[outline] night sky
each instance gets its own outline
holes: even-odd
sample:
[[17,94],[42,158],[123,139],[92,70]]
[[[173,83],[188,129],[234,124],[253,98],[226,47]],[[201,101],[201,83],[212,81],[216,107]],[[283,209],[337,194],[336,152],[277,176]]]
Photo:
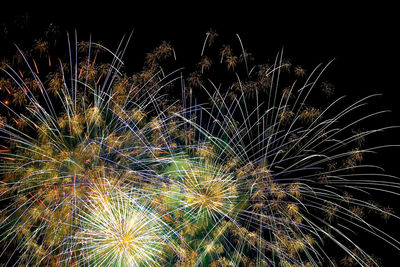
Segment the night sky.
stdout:
[[[116,47],[122,36],[133,31],[133,38],[125,58],[126,65],[134,70],[142,65],[145,53],[164,40],[171,42],[177,54],[178,63],[182,65],[193,64],[200,58],[201,48],[206,32],[211,28],[219,34],[219,38],[236,43],[235,33],[239,34],[247,50],[252,53],[257,62],[271,61],[283,47],[284,55],[309,71],[321,63],[325,64],[335,58],[334,62],[327,71],[328,81],[334,84],[338,95],[345,94],[355,98],[374,93],[383,93],[382,97],[376,98],[371,105],[373,110],[389,109],[393,111],[385,115],[384,125],[400,125],[400,108],[398,96],[400,71],[399,62],[399,52],[400,44],[398,40],[400,20],[393,6],[359,6],[353,7],[330,4],[304,6],[300,4],[292,5],[288,3],[260,6],[247,1],[241,1],[237,4],[229,3],[219,5],[198,1],[198,3],[176,5],[151,3],[144,5],[138,5],[134,2],[130,7],[120,3],[99,1],[89,6],[83,6],[78,3],[66,2],[51,6],[32,5],[32,7],[24,6],[0,7],[0,58],[14,54],[12,43],[28,43],[40,36],[50,23],[58,26],[61,33],[77,31],[79,40],[88,40],[90,33],[94,41],[100,41],[108,47]],[[392,148],[380,151],[385,156],[375,155],[376,161],[390,173],[399,176],[399,149]],[[366,247],[376,248],[376,254],[382,258],[383,266],[390,266],[390,260],[400,260],[399,252],[380,242],[368,238]],[[399,135],[400,131],[393,130],[370,140],[379,144],[400,144]],[[394,220],[381,227],[400,238],[399,223]],[[383,194],[380,198],[400,214],[399,199],[389,199]],[[62,33],[60,42],[66,42],[66,35]]]
[[[106,46],[115,47],[123,35],[134,32],[132,41],[126,57],[127,66],[140,66],[145,53],[164,40],[171,42],[182,65],[190,64],[199,58],[201,47],[206,31],[213,29],[227,42],[236,41],[235,33],[239,34],[245,46],[259,62],[273,59],[283,47],[286,56],[295,62],[311,69],[320,63],[326,63],[332,59],[336,59],[329,72],[334,74],[334,81],[337,88],[347,94],[370,93],[384,93],[385,107],[399,113],[395,97],[398,85],[397,77],[399,70],[397,62],[399,58],[399,41],[397,40],[399,19],[395,15],[393,6],[353,6],[328,4],[324,5],[277,4],[261,6],[250,2],[243,4],[218,4],[205,2],[191,5],[177,5],[153,3],[127,6],[120,3],[84,5],[70,1],[63,5],[52,6],[36,5],[26,6],[17,4],[11,8],[2,6],[1,23],[1,35],[2,47],[5,43],[22,42],[38,38],[50,23],[59,26],[60,32],[72,32],[77,29],[80,40],[87,40],[91,32],[93,40],[103,42]],[[1,56],[14,51],[2,49]]]

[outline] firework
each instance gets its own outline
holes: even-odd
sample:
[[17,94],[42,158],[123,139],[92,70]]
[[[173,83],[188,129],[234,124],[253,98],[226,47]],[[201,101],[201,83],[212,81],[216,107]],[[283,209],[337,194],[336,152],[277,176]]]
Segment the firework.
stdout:
[[[122,58],[128,43],[122,40],[115,52],[99,44],[68,39],[69,51],[66,64],[61,61],[56,68],[45,50],[47,44],[36,44],[50,71],[43,82],[39,77],[40,62],[18,50],[22,65],[4,68],[5,77],[0,86],[8,91],[10,101],[2,103],[5,114],[1,119],[0,130],[3,140],[1,174],[1,255],[6,265],[99,266],[312,266],[336,264],[323,243],[332,243],[343,250],[342,264],[357,263],[361,265],[378,265],[378,261],[366,252],[346,234],[347,230],[364,230],[398,248],[398,241],[367,221],[363,216],[366,210],[380,213],[386,218],[393,215],[391,211],[364,199],[360,192],[371,188],[395,193],[398,184],[387,175],[378,173],[375,166],[362,164],[363,156],[379,148],[368,148],[364,143],[366,137],[385,128],[359,131],[356,125],[381,112],[353,118],[352,123],[344,123],[344,117],[356,115],[373,96],[368,96],[339,109],[344,97],[338,97],[326,106],[312,104],[314,95],[319,93],[331,98],[334,94],[333,84],[319,81],[327,65],[318,67],[309,74],[300,66],[294,66],[280,53],[272,65],[252,65],[254,61],[238,37],[238,53],[229,45],[215,46],[216,33],[209,31],[206,36],[197,70],[187,75],[171,66],[175,52],[169,43],[164,42],[147,55],[143,69],[132,75],[125,73]],[[293,75],[304,84],[293,83],[281,89],[282,78],[289,80]],[[172,97],[174,91],[181,91],[182,98]]]
[[153,213],[153,209],[141,202],[137,195],[131,192],[125,192],[118,188],[114,188],[105,181],[104,184],[96,183],[94,188],[90,194],[89,200],[82,205],[83,211],[79,218],[79,230],[74,237],[77,243],[78,251],[83,255],[82,259],[83,263],[87,262],[91,265],[134,266],[161,266],[161,262],[164,254],[164,247],[168,244],[167,239],[167,234],[163,233],[166,228],[158,215]]

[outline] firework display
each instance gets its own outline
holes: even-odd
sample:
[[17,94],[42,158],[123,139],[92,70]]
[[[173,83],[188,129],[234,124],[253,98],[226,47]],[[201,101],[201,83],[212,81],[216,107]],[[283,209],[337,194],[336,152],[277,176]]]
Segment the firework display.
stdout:
[[[29,51],[18,50],[12,61],[2,63],[0,90],[8,98],[1,103],[0,134],[1,139],[0,226],[1,263],[7,266],[325,266],[345,265],[378,266],[379,260],[367,252],[348,232],[361,230],[398,248],[399,242],[366,219],[364,213],[374,213],[386,219],[396,217],[390,210],[365,197],[364,193],[371,189],[396,194],[397,181],[371,164],[362,164],[364,155],[380,148],[367,147],[365,140],[371,134],[391,127],[361,130],[357,126],[382,112],[370,113],[363,108],[373,96],[365,96],[347,105],[343,96],[334,97],[334,86],[322,78],[329,63],[308,72],[300,66],[295,66],[280,53],[272,64],[255,64],[255,59],[244,48],[239,35],[236,44],[217,46],[215,32],[208,31],[202,48],[200,62],[190,74],[174,65],[176,54],[172,46],[166,41],[146,55],[143,68],[133,74],[126,73],[123,58],[130,38],[123,39],[114,51],[94,41],[79,42],[76,34],[67,39],[68,49],[66,58],[57,60],[52,43],[41,40]],[[330,254],[328,247],[341,251],[340,256]]]

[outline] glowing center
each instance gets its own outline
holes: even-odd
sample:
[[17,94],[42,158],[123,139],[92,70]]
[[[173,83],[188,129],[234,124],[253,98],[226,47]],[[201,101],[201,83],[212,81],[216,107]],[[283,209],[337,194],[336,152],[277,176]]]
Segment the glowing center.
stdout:
[[121,250],[126,250],[133,247],[135,242],[134,241],[134,237],[128,233],[127,233],[123,235],[117,242],[118,245]]

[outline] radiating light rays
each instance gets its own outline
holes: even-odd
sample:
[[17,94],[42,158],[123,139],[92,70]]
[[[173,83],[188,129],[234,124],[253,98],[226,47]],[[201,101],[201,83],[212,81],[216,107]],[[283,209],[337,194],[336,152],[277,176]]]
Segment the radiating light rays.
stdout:
[[79,251],[85,255],[83,260],[92,265],[123,266],[161,266],[164,258],[165,248],[168,244],[168,233],[165,232],[165,228],[158,215],[154,213],[146,203],[140,203],[135,195],[128,192],[124,192],[117,188],[113,188],[109,186],[101,186],[102,189],[91,192],[87,202],[80,208],[84,209],[79,217],[79,230],[75,237],[79,245]]
[[232,215],[239,201],[236,189],[236,183],[234,179],[231,175],[221,168],[219,169],[207,162],[193,162],[187,161],[185,162],[172,162],[173,167],[168,169],[165,175],[172,178],[172,189],[179,191],[174,193],[179,199],[180,204],[185,210],[186,215],[193,224],[197,224],[199,220],[202,221],[198,227],[202,227],[201,223],[207,225],[212,222],[217,222],[223,217],[228,217]]
[[[17,117],[24,118],[27,128],[20,129],[8,123],[2,124],[2,135],[12,147],[12,153],[8,150],[1,152],[4,160],[1,171],[6,173],[2,186],[2,200],[8,211],[0,226],[7,231],[1,238],[5,243],[4,248],[15,246],[14,252],[8,255],[8,263],[30,264],[71,265],[85,263],[77,254],[76,236],[80,216],[91,188],[106,173],[112,177],[111,182],[114,186],[120,186],[127,182],[137,185],[153,182],[155,175],[151,165],[157,165],[153,149],[156,139],[162,139],[162,133],[154,136],[150,135],[151,127],[147,126],[145,115],[158,98],[139,96],[140,87],[131,95],[125,95],[121,107],[117,104],[113,91],[124,87],[134,87],[117,78],[121,61],[114,58],[109,68],[95,67],[95,59],[91,63],[90,51],[85,71],[77,73],[78,57],[71,59],[69,71],[60,61],[60,70],[56,70],[49,85],[53,90],[54,99],[47,101],[49,95],[36,74],[32,72],[35,82],[40,84],[40,90],[27,86],[26,78],[10,68],[6,72],[20,89],[24,91],[28,101],[27,108],[18,109],[21,115],[11,110]],[[120,264],[133,265],[140,260],[135,257],[124,257],[122,253],[133,249],[125,246],[125,250],[120,250],[112,260],[117,260]],[[156,95],[163,78],[152,83],[153,92],[145,91],[147,96]],[[132,227],[140,222],[124,217],[119,220],[130,220]],[[133,230],[126,230],[128,240]],[[28,61],[23,54],[19,51],[30,69]],[[89,77],[89,69],[93,70],[93,77]],[[156,73],[146,83],[157,77]],[[151,222],[141,221],[144,225]],[[145,250],[141,254],[147,256]]]
[[[363,154],[373,152],[376,148],[365,148],[361,138],[385,129],[396,128],[390,126],[347,135],[346,131],[375,116],[379,116],[382,112],[371,113],[357,118],[356,114],[374,95],[365,97],[340,110],[336,108],[344,99],[339,98],[322,110],[305,105],[323,70],[314,79],[311,75],[299,90],[290,89],[291,99],[284,95],[279,99],[278,86],[267,93],[268,105],[260,101],[256,94],[256,104],[250,105],[244,96],[245,86],[241,87],[242,93],[231,100],[223,93],[212,82],[210,86],[215,93],[206,92],[210,97],[211,107],[202,110],[203,117],[192,120],[176,114],[200,133],[200,139],[204,138],[212,147],[213,161],[229,169],[236,179],[248,180],[248,185],[242,182],[237,189],[249,192],[249,206],[242,209],[234,221],[248,229],[258,228],[263,235],[270,233],[269,242],[261,242],[256,248],[267,248],[282,262],[300,265],[305,263],[315,265],[325,258],[327,253],[317,240],[330,239],[358,262],[378,263],[343,234],[348,230],[347,224],[360,229],[375,228],[363,219],[363,209],[367,207],[376,213],[380,210],[370,205],[358,193],[387,187],[381,190],[391,190],[386,185],[379,183],[379,179],[385,179],[383,174],[376,174],[378,166],[362,165]],[[352,198],[353,205],[345,206],[342,188],[358,191],[357,196]],[[339,206],[341,211],[330,212],[326,203],[334,203]],[[270,260],[269,253],[258,253],[258,259]],[[392,243],[392,237],[380,237],[398,248],[398,241]],[[366,175],[372,179],[360,181],[357,176]],[[329,223],[320,215],[329,211]],[[281,119],[284,111],[291,112],[289,117]],[[271,69],[280,70],[279,61]],[[332,223],[332,216],[343,223]],[[348,249],[348,245],[356,247],[355,251]],[[348,121],[347,116],[353,116],[353,120]],[[200,156],[207,157],[206,151]],[[244,235],[240,238],[251,240]],[[397,184],[396,179],[389,183]],[[273,82],[275,73],[271,72]],[[203,201],[199,196],[197,203]]]

